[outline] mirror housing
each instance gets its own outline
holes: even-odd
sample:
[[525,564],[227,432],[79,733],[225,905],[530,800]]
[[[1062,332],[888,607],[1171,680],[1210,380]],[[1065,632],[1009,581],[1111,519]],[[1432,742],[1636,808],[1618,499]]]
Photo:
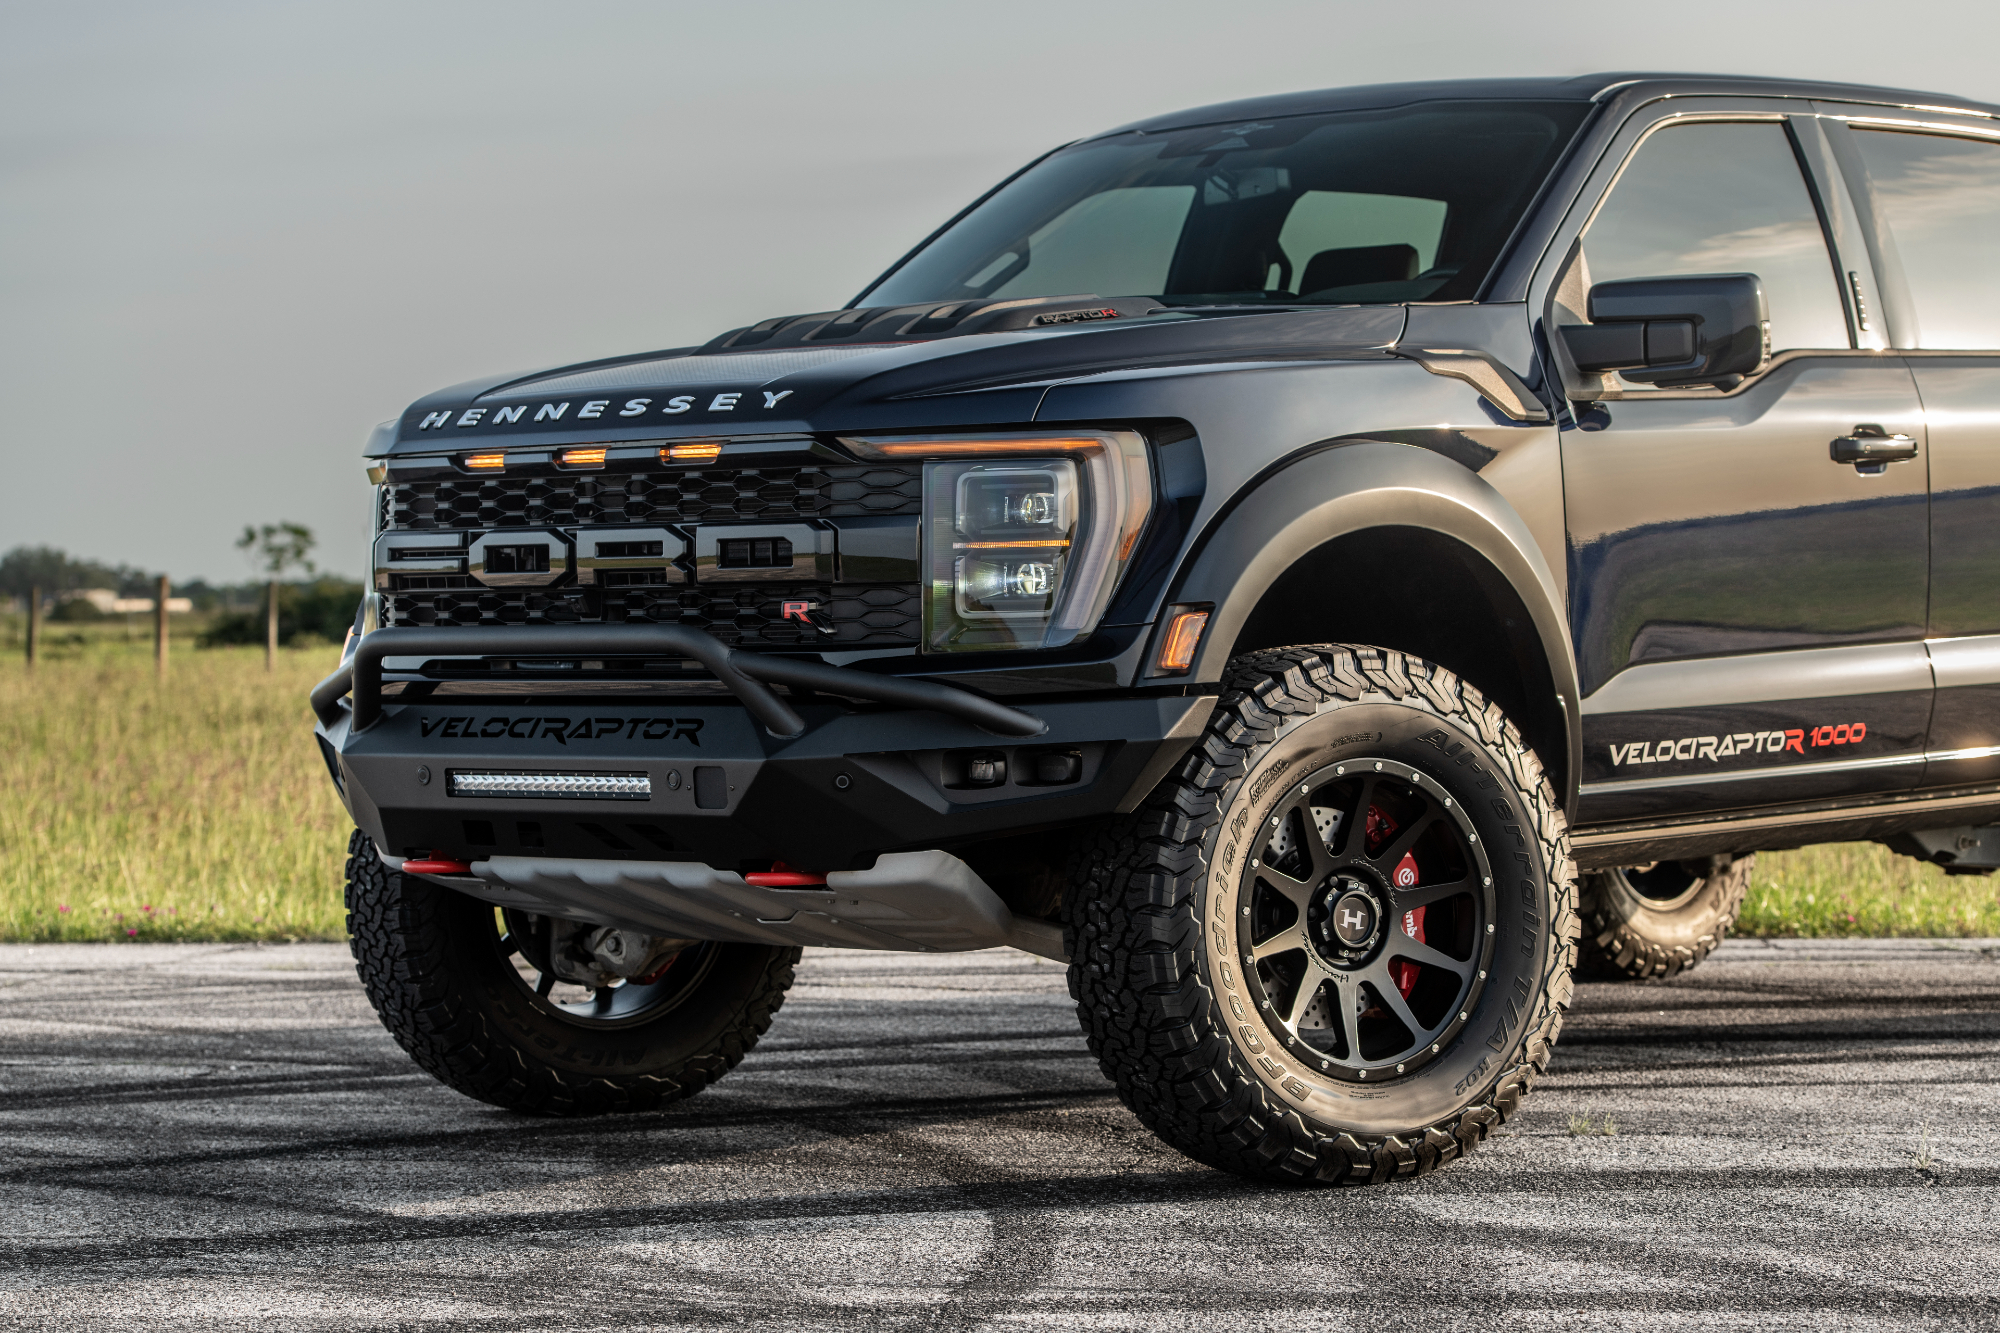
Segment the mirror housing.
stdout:
[[1761,369],[1768,358],[1768,315],[1759,279],[1753,274],[1724,274],[1625,280],[1593,285],[1588,298],[1590,325],[1561,326],[1560,333],[1578,369],[1590,373],[1618,371],[1626,380],[1665,387],[1713,384],[1725,388]]

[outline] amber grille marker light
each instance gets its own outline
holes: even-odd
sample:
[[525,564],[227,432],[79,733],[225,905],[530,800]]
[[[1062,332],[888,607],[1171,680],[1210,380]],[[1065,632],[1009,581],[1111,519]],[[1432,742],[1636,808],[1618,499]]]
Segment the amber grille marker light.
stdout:
[[601,468],[605,464],[607,448],[601,447],[577,448],[565,450],[561,455],[561,463],[567,467],[590,468]]
[[469,470],[499,470],[505,467],[505,454],[495,452],[469,455],[464,457],[462,465]]
[[1209,610],[1192,610],[1178,612],[1171,621],[1157,660],[1159,670],[1171,672],[1185,672],[1191,668],[1196,648],[1210,615]]
[[675,445],[660,449],[660,454],[663,461],[694,461],[711,460],[720,456],[722,445],[718,442],[701,442]]

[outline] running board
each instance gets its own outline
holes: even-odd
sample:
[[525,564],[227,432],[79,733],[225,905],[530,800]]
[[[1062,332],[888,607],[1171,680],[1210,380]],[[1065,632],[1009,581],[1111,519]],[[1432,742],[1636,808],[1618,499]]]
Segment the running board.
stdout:
[[1015,916],[993,890],[960,859],[940,850],[882,854],[870,870],[828,872],[825,885],[769,886],[749,884],[742,875],[691,862],[583,860],[502,856],[471,863],[468,875],[429,876],[452,888],[503,907],[682,938],[768,944],[951,953],[1005,945],[1064,962],[1062,930],[1053,923]]
[[1813,804],[1772,810],[1722,813],[1697,820],[1635,822],[1577,829],[1571,836],[1572,853],[1580,870],[1601,869],[1712,854],[1787,849],[1819,843],[1874,840],[1915,830],[2000,822],[2000,785],[1990,785],[1859,802]]

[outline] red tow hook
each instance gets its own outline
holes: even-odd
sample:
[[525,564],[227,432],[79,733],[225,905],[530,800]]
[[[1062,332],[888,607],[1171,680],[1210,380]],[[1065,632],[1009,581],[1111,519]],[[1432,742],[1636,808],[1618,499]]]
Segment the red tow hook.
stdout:
[[404,873],[439,875],[465,875],[470,873],[470,864],[460,861],[434,857],[419,859],[414,858],[406,860],[401,867]]
[[763,887],[800,887],[825,886],[826,875],[800,871],[781,861],[774,861],[771,870],[767,872],[751,872],[743,875],[745,882],[751,885]]

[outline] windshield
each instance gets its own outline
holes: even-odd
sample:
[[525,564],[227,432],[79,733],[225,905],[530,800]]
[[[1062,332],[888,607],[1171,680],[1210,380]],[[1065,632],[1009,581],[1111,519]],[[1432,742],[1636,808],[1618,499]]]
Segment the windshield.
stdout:
[[1472,299],[1540,183],[1589,109],[1581,103],[1435,102],[1393,110],[1294,117],[1176,131],[1132,132],[1082,143],[1052,154],[998,191],[862,295],[868,305],[1069,295],[1154,298],[1170,305],[1254,303],[1368,304]]

